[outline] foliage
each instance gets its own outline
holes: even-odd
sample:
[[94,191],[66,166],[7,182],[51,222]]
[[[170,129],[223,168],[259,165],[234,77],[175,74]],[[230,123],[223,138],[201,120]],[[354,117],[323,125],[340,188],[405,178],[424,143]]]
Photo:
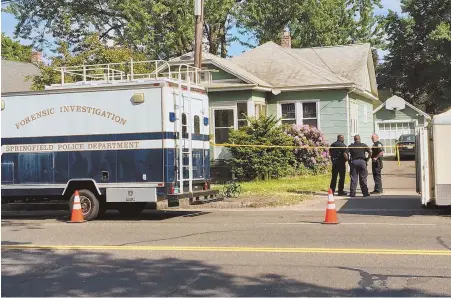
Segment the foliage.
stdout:
[[252,31],[258,44],[270,41],[278,42],[284,29],[289,28],[292,35],[292,47],[301,47],[324,46],[364,42],[369,42],[376,47],[383,48],[380,18],[374,15],[374,7],[380,7],[380,0],[285,0],[281,1],[263,0],[247,0],[240,8],[238,19],[240,28]]
[[389,54],[385,56],[385,62],[378,71],[378,81],[381,87],[391,89],[396,94],[413,104],[431,114],[439,113],[448,109],[451,105],[451,7],[451,0],[402,0],[403,16],[391,11],[386,18],[385,28],[388,38],[388,46]]
[[[233,157],[230,161],[233,173],[242,179],[257,180],[261,179],[266,180],[273,178],[286,176],[292,170],[294,163],[294,156],[292,152],[292,148],[270,148],[248,147],[239,147],[229,147]],[[241,145],[292,146],[292,138],[283,133],[283,129],[278,124],[278,119],[274,116],[268,117],[260,117],[259,119],[249,118],[249,126],[244,126],[237,130],[231,130],[229,137],[231,144]]]
[[[161,59],[165,60],[171,57],[178,56],[192,50],[194,46],[194,1],[180,0],[91,0],[71,1],[49,0],[19,0],[9,4],[5,10],[15,16],[19,21],[15,28],[15,34],[23,38],[32,39],[34,44],[44,47],[51,47],[48,35],[67,44],[70,49],[80,50],[78,46],[88,36],[96,32],[102,43],[112,39],[116,44],[143,51],[151,59]],[[231,24],[231,16],[237,4],[235,0],[210,0],[205,2],[204,32],[208,42],[210,52],[225,57],[226,53],[226,48],[232,39],[228,34]]]
[[1,55],[2,59],[13,61],[26,62],[31,62],[32,46],[27,46],[20,44],[20,42],[12,40],[11,38],[2,33],[1,36]]
[[[135,52],[130,49],[121,47],[109,47],[101,43],[97,35],[94,34],[87,37],[80,45],[81,50],[79,54],[74,54],[70,52],[66,43],[60,41],[58,48],[58,54],[50,59],[50,65],[40,64],[40,75],[34,77],[33,80],[32,89],[37,90],[43,90],[44,86],[61,82],[60,73],[55,70],[59,67],[80,66],[84,64],[124,63],[128,61],[132,58],[135,60],[145,60],[144,54],[139,52]],[[151,69],[147,69],[149,66],[148,66],[142,64],[135,66],[135,73],[147,73],[151,72]],[[80,81],[81,77],[65,77],[65,82],[72,82],[76,80]],[[115,69],[131,72],[126,65],[122,65],[120,66],[115,66]]]
[[[328,151],[325,147],[328,147],[329,145],[321,131],[314,127],[310,127],[309,125],[291,125],[286,128],[285,133],[292,138],[294,146],[304,146],[308,148],[298,148],[294,150],[295,159],[298,171],[304,174],[309,171],[315,174],[327,172],[330,166],[330,157]],[[321,147],[319,148],[313,148],[315,147]]]

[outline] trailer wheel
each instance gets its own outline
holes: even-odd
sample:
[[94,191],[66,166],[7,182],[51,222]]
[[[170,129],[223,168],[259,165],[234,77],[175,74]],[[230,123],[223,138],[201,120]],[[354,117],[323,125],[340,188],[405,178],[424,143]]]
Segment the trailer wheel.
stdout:
[[120,213],[121,215],[128,216],[135,216],[139,214],[145,209],[146,205],[146,203],[120,203],[120,206],[117,207],[117,209]]
[[[83,216],[85,220],[93,220],[97,218],[99,213],[100,204],[98,199],[97,198],[91,191],[84,189],[80,190],[79,189],[79,194],[80,200]],[[69,206],[70,212],[72,212],[73,204],[75,198],[75,194],[73,194],[69,202]]]

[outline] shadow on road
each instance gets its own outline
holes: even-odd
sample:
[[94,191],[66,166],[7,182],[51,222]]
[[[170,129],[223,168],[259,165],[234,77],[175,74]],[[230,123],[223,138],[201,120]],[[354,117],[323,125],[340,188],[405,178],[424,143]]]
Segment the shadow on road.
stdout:
[[[144,210],[141,214],[134,216],[122,216],[118,211],[109,210],[102,216],[95,221],[112,221],[110,220],[119,221],[123,220],[126,221],[160,221],[178,217],[194,217],[209,214],[209,212],[197,211],[185,211],[175,210],[171,211],[163,210]],[[15,223],[11,221],[6,221],[3,219],[21,219],[32,220],[55,219],[61,221],[65,221],[69,220],[70,215],[69,211],[32,211],[20,212],[13,211],[9,212],[2,212],[1,216],[2,218],[2,226],[7,225],[19,225],[23,223]]]
[[451,217],[451,208],[438,208],[430,209],[422,208],[420,200],[418,196],[402,196],[392,195],[388,197],[381,196],[364,198],[360,197],[348,199],[338,212],[344,214],[374,215],[387,216],[406,217],[420,215],[429,215]]
[[[124,258],[104,252],[87,252],[40,250],[23,250],[19,251],[2,249],[2,296],[144,296],[286,296],[440,296],[440,294],[414,289],[416,284],[437,278],[450,279],[446,276],[400,275],[377,275],[360,269],[340,268],[343,272],[358,271],[361,279],[351,290],[336,289],[332,287],[326,287],[304,282],[279,274],[265,274],[250,276],[245,269],[243,275],[227,273],[219,266],[202,261],[168,257],[159,259],[145,258]],[[400,289],[390,289],[385,285],[391,277],[405,279],[407,287]],[[378,281],[384,281],[381,286]],[[330,283],[334,284],[333,277]]]

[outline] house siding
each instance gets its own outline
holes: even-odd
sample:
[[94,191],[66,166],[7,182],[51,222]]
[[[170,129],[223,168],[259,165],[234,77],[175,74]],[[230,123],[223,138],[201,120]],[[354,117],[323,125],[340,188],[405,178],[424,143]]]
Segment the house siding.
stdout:
[[[370,100],[358,95],[354,94],[350,94],[349,97],[351,100],[355,100],[358,104],[358,133],[360,136],[362,142],[368,145],[372,145],[371,136],[374,132],[373,106],[373,101]],[[364,116],[365,105],[367,110],[367,116],[366,122]],[[353,139],[350,140],[353,142]]]
[[385,106],[375,113],[374,118],[375,121],[385,121],[390,120],[403,121],[401,120],[409,121],[418,119],[418,125],[421,125],[420,126],[424,124],[424,117],[422,116],[417,116],[418,112],[414,110],[406,105],[405,109],[401,110],[391,111],[393,110],[386,110]]
[[210,92],[208,93],[210,105],[212,106],[229,105],[236,105],[236,103],[240,101],[244,101],[253,100],[254,96],[252,90],[244,90],[240,91],[230,91]]
[[280,102],[287,101],[306,101],[311,100],[320,102],[319,121],[320,130],[322,131],[325,136],[326,140],[330,143],[334,142],[339,134],[347,135],[347,122],[346,99],[346,91],[342,90],[329,90],[325,91],[302,91],[284,92],[277,95],[270,95],[268,99],[268,115],[277,115],[277,107]]

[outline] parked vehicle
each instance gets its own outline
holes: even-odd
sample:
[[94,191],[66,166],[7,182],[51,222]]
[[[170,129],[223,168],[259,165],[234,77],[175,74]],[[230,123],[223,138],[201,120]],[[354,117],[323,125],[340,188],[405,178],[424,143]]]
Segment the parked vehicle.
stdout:
[[425,128],[421,127],[417,128],[416,137],[416,152],[417,156],[416,161],[416,189],[417,193],[421,194],[421,198],[423,206],[451,206],[451,171],[450,173],[451,157],[449,151],[451,147],[451,109],[450,111],[434,116],[429,126]]
[[415,135],[413,134],[402,134],[396,142],[396,148],[397,146],[396,154],[396,158],[398,158],[398,152],[399,154],[399,159],[402,159],[406,157],[415,157]]
[[[199,70],[187,65],[178,66],[178,70],[171,70],[165,61],[153,61],[134,62],[61,68],[61,84],[46,86],[46,91],[2,94],[2,110],[1,114],[2,140],[1,174],[2,203],[25,198],[67,200],[71,209],[75,190],[79,190],[84,219],[93,220],[108,208],[114,208],[127,215],[139,214],[147,205],[156,206],[157,200],[169,199],[169,206],[178,206],[179,198],[189,198],[191,202],[214,198],[218,192],[210,189],[210,167],[208,97],[200,82]],[[147,73],[138,74],[135,70],[144,65]],[[158,69],[165,69],[165,73],[160,73]],[[69,78],[72,82],[66,83]]]

